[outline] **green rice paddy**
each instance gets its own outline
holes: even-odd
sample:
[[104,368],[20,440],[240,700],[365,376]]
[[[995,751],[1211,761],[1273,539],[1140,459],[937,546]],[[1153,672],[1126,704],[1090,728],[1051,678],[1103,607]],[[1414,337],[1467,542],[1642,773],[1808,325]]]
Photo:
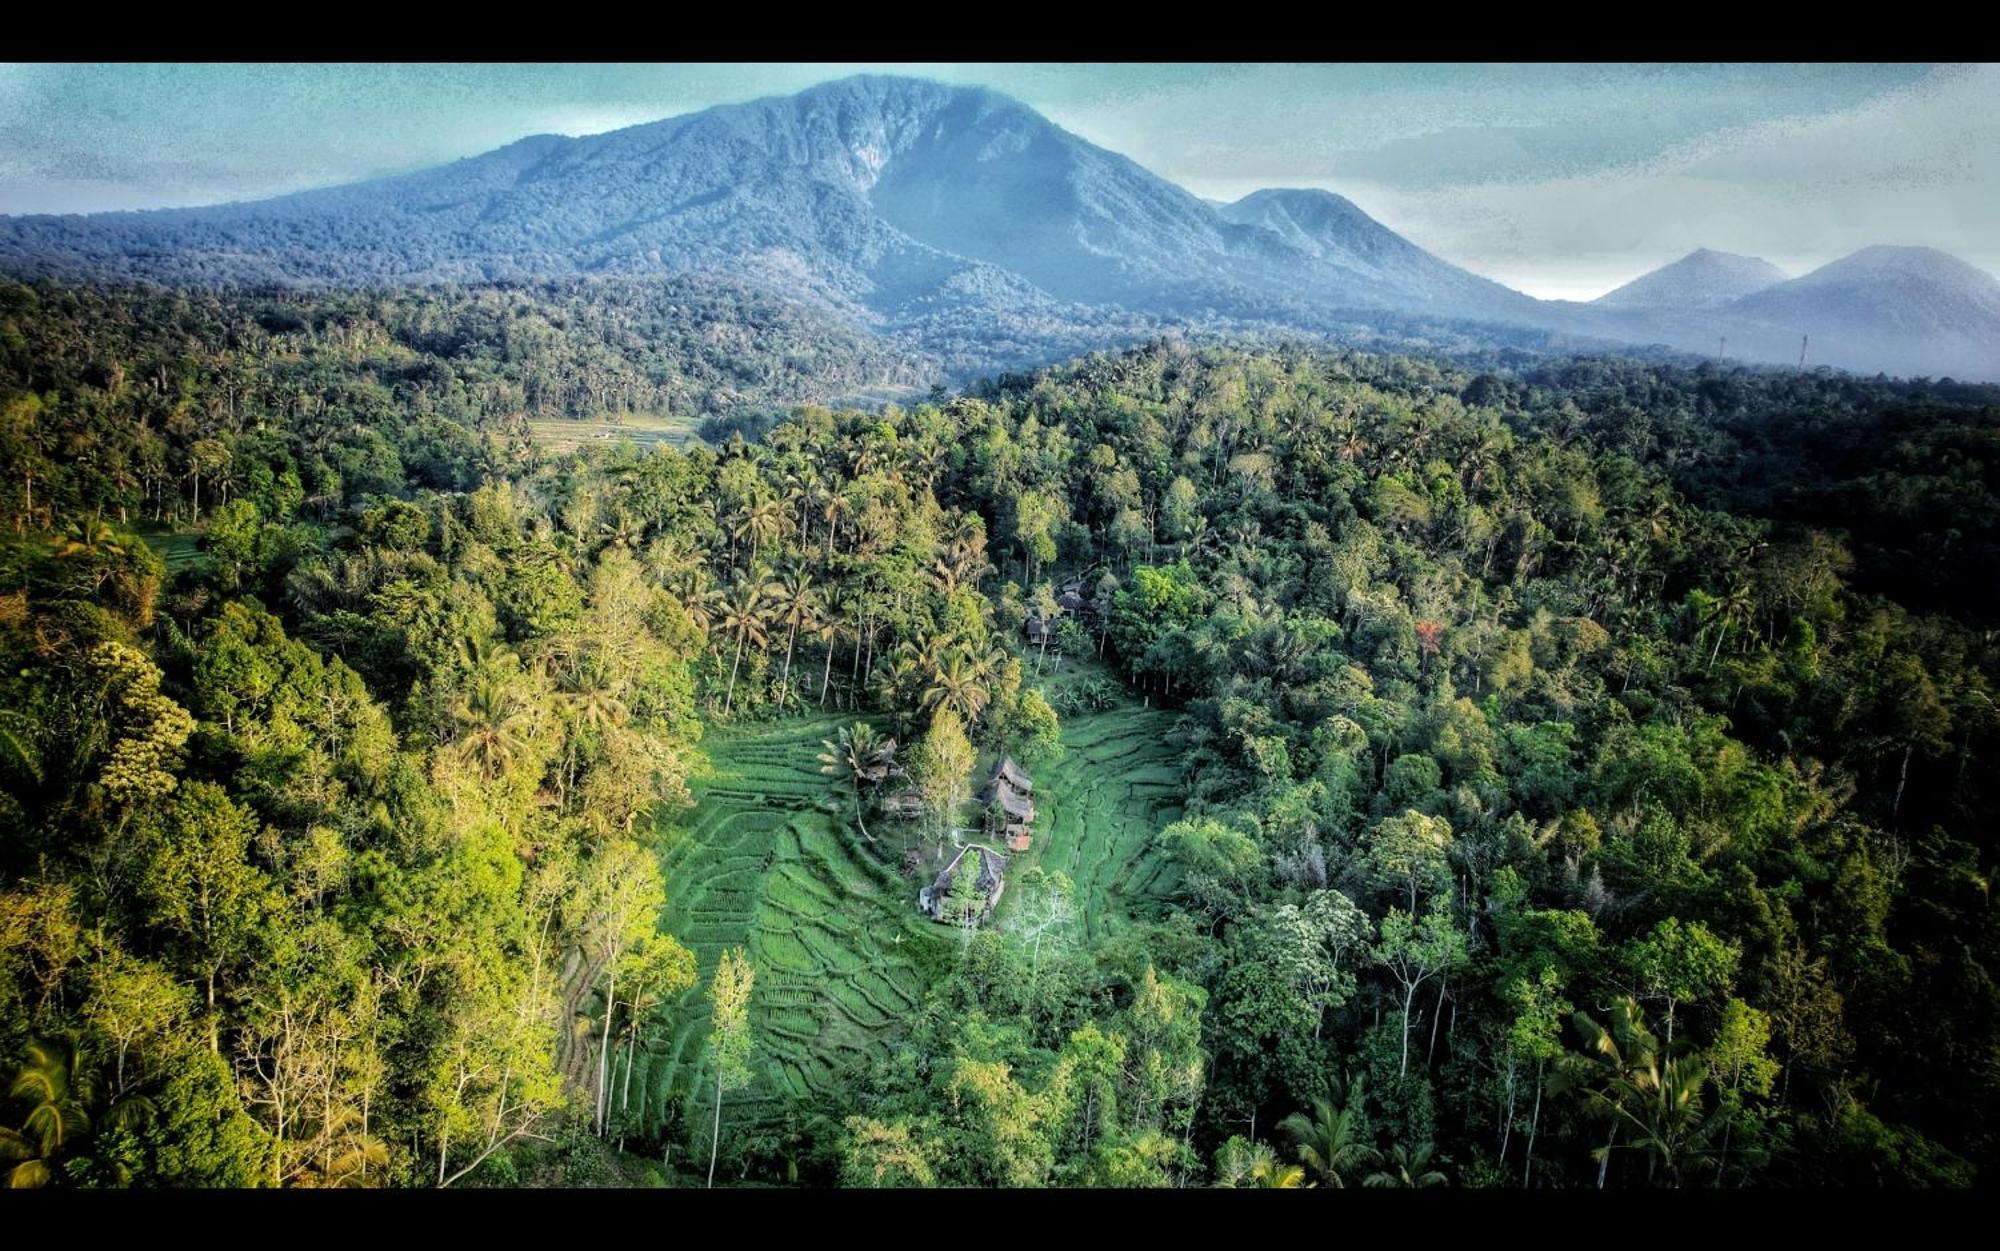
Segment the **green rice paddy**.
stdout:
[[[656,1118],[681,1099],[705,1112],[713,1090],[704,1060],[709,1022],[706,988],[724,948],[744,946],[757,973],[751,1008],[753,1082],[724,1098],[724,1124],[741,1127],[775,1119],[788,1101],[822,1095],[865,1072],[866,1060],[885,1052],[926,991],[930,971],[949,966],[957,936],[917,912],[918,883],[899,872],[905,833],[885,819],[869,823],[879,842],[871,845],[854,829],[850,799],[817,770],[821,740],[835,737],[842,718],[822,717],[712,730],[707,742],[714,772],[694,786],[695,806],[668,829],[664,859],[669,899],[662,926],[696,953],[699,985],[665,1008],[655,1043],[635,1074],[634,1092]],[[1151,846],[1154,833],[1178,816],[1179,779],[1165,739],[1172,717],[1131,703],[1065,725],[1066,756],[1036,772],[1036,841],[1009,872],[1037,863],[1069,873],[1078,888],[1085,938],[1095,944],[1156,907],[1170,871]]]
[[162,560],[169,575],[176,573],[191,565],[200,558],[199,537],[195,532],[149,532],[142,535],[144,540]]
[[555,454],[567,453],[587,444],[610,445],[628,439],[643,446],[663,442],[679,445],[693,440],[699,423],[693,418],[636,414],[625,414],[614,420],[575,420],[564,418],[529,421],[528,425],[536,443],[546,451]]

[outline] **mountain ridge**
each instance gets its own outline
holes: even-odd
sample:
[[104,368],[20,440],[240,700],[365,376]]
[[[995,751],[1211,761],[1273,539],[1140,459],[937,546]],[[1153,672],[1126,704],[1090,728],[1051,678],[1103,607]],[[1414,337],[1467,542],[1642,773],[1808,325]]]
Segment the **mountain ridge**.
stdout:
[[587,136],[530,135],[487,152],[411,173],[226,205],[67,216],[0,217],[0,273],[74,281],[131,280],[198,285],[472,283],[573,277],[702,274],[758,283],[841,313],[879,331],[933,336],[946,313],[960,341],[988,332],[1070,343],[1120,312],[1142,321],[1245,322],[1316,332],[1363,317],[1412,316],[1706,352],[1722,332],[1746,355],[1786,361],[1793,322],[1820,324],[1830,361],[1866,369],[1887,361],[1999,378],[2000,317],[1978,283],[1948,265],[1904,262],[1886,269],[1917,314],[1901,317],[1850,279],[1801,288],[1760,261],[1701,250],[1586,305],[1537,300],[1426,252],[1332,191],[1270,187],[1228,204],[1207,201],[995,91],[890,75],[862,75]]
[[1664,266],[1656,268],[1591,301],[1594,306],[1607,307],[1692,309],[1720,307],[1789,279],[1789,275],[1769,262],[1756,258],[1715,251],[1704,247]]

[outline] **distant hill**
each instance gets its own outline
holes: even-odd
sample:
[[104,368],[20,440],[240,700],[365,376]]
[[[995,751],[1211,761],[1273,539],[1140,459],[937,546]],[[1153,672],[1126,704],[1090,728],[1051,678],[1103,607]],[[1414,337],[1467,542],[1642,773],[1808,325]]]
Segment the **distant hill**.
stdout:
[[1592,301],[1598,306],[1632,308],[1701,309],[1718,308],[1787,280],[1786,273],[1762,259],[1717,252],[1702,248],[1677,261],[1650,272]]
[[1875,246],[1734,302],[1725,309],[1732,319],[1808,336],[1807,359],[1908,375],[1951,375],[1980,379],[2000,378],[2000,279],[1947,254],[1930,248]]
[[1380,224],[1344,197],[1322,190],[1271,189],[1256,192],[1217,210],[1226,221],[1267,231],[1285,247],[1341,274],[1358,297],[1365,292],[1371,301],[1402,310],[1457,316],[1480,316],[1535,324],[1545,320],[1539,301],[1443,261]]
[[1424,322],[1424,337],[1540,335],[1549,350],[1603,350],[1619,342],[1708,352],[1726,333],[1734,356],[1794,360],[1793,323],[1829,340],[1823,360],[1868,370],[1921,364],[1967,377],[1994,377],[1979,287],[1959,273],[1935,293],[1914,277],[1895,287],[1918,301],[1892,318],[1882,293],[1857,286],[1800,287],[1760,262],[1701,251],[1588,305],[1538,301],[1437,258],[1374,220],[1349,200],[1320,190],[1264,190],[1227,205],[1203,200],[994,91],[907,78],[864,76],[589,137],[536,136],[432,170],[250,203],[160,211],[0,218],[0,273],[76,281],[141,280],[190,285],[474,283],[681,274],[753,285],[846,316],[961,373],[1031,364],[1180,327],[1338,334]]

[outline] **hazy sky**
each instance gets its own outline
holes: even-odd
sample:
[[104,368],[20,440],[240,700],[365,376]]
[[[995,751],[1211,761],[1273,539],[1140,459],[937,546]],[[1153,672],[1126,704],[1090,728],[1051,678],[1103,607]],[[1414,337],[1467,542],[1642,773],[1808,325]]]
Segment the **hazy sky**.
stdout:
[[252,198],[429,166],[544,131],[583,135],[862,72],[899,72],[995,87],[1035,106],[1060,124],[1208,198],[1233,198],[1264,186],[1317,186],[1339,191],[1412,240],[1471,269],[1540,296],[1586,298],[1701,246],[1760,256],[1795,274],[1871,243],[1930,244],[2000,273],[2000,66],[1392,65],[67,65],[0,65],[0,214],[191,205]]

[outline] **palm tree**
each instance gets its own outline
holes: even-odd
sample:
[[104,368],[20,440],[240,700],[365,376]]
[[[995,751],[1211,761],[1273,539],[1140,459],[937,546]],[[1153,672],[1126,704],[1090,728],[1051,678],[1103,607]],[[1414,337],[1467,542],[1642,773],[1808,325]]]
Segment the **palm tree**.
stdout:
[[1722,644],[1731,627],[1742,628],[1747,626],[1755,615],[1756,599],[1748,582],[1737,584],[1712,604],[1704,621],[1704,627],[1713,626],[1717,628],[1715,644],[1707,667],[1712,670]]
[[644,540],[645,524],[633,518],[627,510],[621,507],[615,513],[612,519],[600,524],[599,531],[609,546],[621,547],[631,550],[637,549]]
[[[41,1188],[57,1179],[56,1159],[89,1135],[92,1121],[88,1108],[96,1093],[73,1037],[57,1040],[32,1040],[27,1047],[28,1059],[9,1087],[9,1097],[32,1101],[32,1107],[20,1130],[0,1127],[0,1163],[13,1162],[1,1177],[8,1188]],[[129,1096],[114,1103],[104,1114],[105,1123],[122,1128],[134,1126],[154,1111],[152,1103],[142,1096]]]
[[868,722],[856,721],[853,725],[840,727],[836,740],[822,740],[824,751],[817,756],[822,774],[846,780],[852,789],[857,825],[864,837],[871,843],[875,841],[866,829],[862,813],[861,784],[871,775],[882,776],[893,767],[893,740],[883,740]]
[[717,620],[722,631],[736,639],[735,654],[725,700],[724,715],[728,714],[733,704],[733,690],[745,645],[752,642],[762,647],[767,641],[765,629],[768,619],[763,588],[752,580],[746,579],[737,584],[720,606]]
[[1313,1100],[1313,1116],[1309,1118],[1302,1112],[1295,1112],[1280,1123],[1279,1129],[1294,1140],[1299,1160],[1332,1188],[1344,1188],[1346,1174],[1379,1161],[1379,1152],[1360,1138],[1363,1098],[1359,1083],[1354,1085],[1344,1107],[1339,1106],[1339,1086],[1336,1082],[1332,1097]]
[[83,553],[91,555],[124,555],[127,549],[114,527],[97,515],[72,521],[65,526],[64,539],[57,552],[61,555]]
[[454,711],[455,718],[467,728],[459,746],[460,752],[479,767],[482,774],[491,780],[500,777],[528,745],[524,730],[528,717],[519,707],[511,682],[498,674],[487,672],[475,677],[467,694]]
[[610,683],[599,680],[583,689],[563,696],[574,718],[575,732],[569,736],[565,768],[566,785],[574,779],[579,738],[585,733],[592,734],[602,745],[613,730],[627,722],[629,714],[628,706]]
[[1304,1188],[1310,1185],[1305,1179],[1305,1171],[1299,1166],[1281,1161],[1268,1143],[1260,1142],[1247,1142],[1237,1137],[1228,1143],[1219,1161],[1220,1176],[1219,1184],[1228,1188]]
[[335,1111],[333,1120],[321,1131],[326,1148],[317,1166],[308,1166],[306,1177],[309,1184],[317,1188],[360,1188],[368,1185],[370,1170],[380,1180],[386,1176],[389,1154],[386,1145],[367,1132],[362,1114],[351,1107]]
[[1580,1010],[1571,1018],[1585,1045],[1581,1052],[1572,1054],[1548,1086],[1556,1094],[1582,1089],[1590,1112],[1611,1125],[1607,1143],[1591,1153],[1599,1161],[1598,1189],[1605,1185],[1609,1162],[1620,1128],[1631,1128],[1649,1142],[1643,1148],[1668,1164],[1670,1175],[1677,1179],[1683,1155],[1701,1121],[1700,1090],[1705,1077],[1670,1061],[1663,1069],[1660,1044],[1645,1022],[1643,1011],[1633,996],[1622,996],[1612,1002],[1608,1029]]
[[789,675],[798,631],[810,622],[817,610],[818,598],[813,585],[813,575],[803,565],[793,562],[781,578],[766,585],[764,589],[769,599],[772,621],[788,628],[787,646],[781,682],[781,706],[789,694]]
[[921,696],[920,707],[928,714],[940,707],[949,707],[970,727],[990,700],[990,693],[981,679],[979,665],[961,648],[954,648],[930,673],[928,682]]
[[1247,1178],[1253,1188],[1302,1188],[1306,1186],[1304,1169],[1297,1164],[1287,1164],[1279,1160],[1267,1145],[1261,1144],[1262,1152],[1253,1162]]
[[779,502],[765,495],[747,505],[739,512],[729,533],[732,540],[747,545],[754,561],[765,544],[773,540],[780,532],[784,523],[784,514]]
[[813,506],[819,498],[822,486],[818,472],[808,464],[796,470],[787,470],[783,476],[785,502],[788,508],[796,508],[798,512],[798,545],[802,550],[807,544],[807,531]]
[[1431,1167],[1434,1145],[1426,1141],[1411,1151],[1400,1144],[1393,1147],[1385,1158],[1386,1168],[1370,1174],[1364,1181],[1364,1186],[1372,1188],[1429,1188],[1449,1185],[1448,1178],[1443,1172]]
[[830,673],[838,638],[840,619],[831,606],[827,606],[824,610],[813,617],[806,627],[809,635],[823,644],[825,651],[821,688],[818,703],[820,708],[824,709],[830,685]]
[[54,1161],[65,1146],[88,1132],[90,1121],[84,1102],[86,1092],[75,1078],[76,1050],[73,1042],[33,1041],[28,1046],[28,1060],[9,1087],[9,1096],[32,1100],[34,1105],[20,1131],[0,1127],[0,1161],[16,1161],[4,1177],[9,1188],[40,1188],[56,1178]]
[[852,511],[852,503],[845,494],[836,487],[829,487],[821,502],[821,514],[826,523],[825,561],[830,562],[834,553],[836,529],[839,519]]
[[1688,1165],[1707,1160],[1703,1093],[1710,1076],[1706,1062],[1688,1051],[1685,1042],[1664,1051],[1646,1025],[1639,1004],[1629,996],[1613,1002],[1609,1030],[1581,1011],[1572,1019],[1585,1042],[1583,1061],[1561,1076],[1563,1089],[1585,1087],[1592,1111],[1613,1125],[1610,1140],[1592,1154],[1600,1161],[1600,1189],[1619,1128],[1630,1133],[1629,1147],[1649,1156],[1649,1176],[1655,1167],[1665,1170],[1669,1185],[1678,1186]]

